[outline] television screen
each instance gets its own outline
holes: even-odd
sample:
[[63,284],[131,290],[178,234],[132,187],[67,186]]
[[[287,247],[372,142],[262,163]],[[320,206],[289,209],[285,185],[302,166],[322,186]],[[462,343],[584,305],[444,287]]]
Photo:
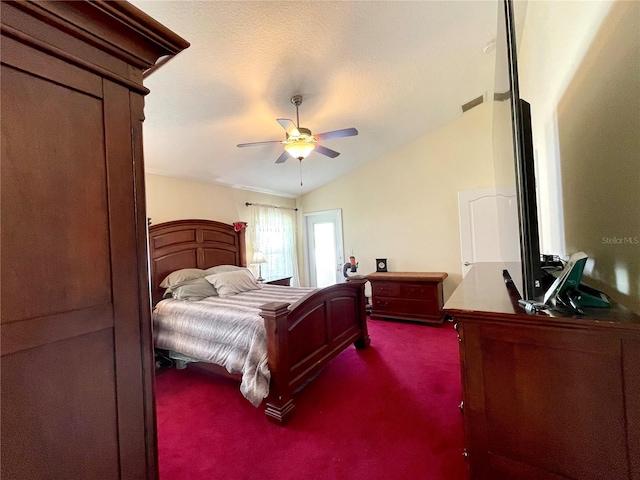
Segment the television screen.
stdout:
[[498,201],[498,222],[501,255],[517,287],[521,297],[527,300],[539,300],[543,293],[538,227],[534,161],[532,141],[530,104],[519,98],[515,25],[511,0],[503,0],[503,8],[498,9],[496,45],[496,59],[493,106],[493,137],[495,182]]

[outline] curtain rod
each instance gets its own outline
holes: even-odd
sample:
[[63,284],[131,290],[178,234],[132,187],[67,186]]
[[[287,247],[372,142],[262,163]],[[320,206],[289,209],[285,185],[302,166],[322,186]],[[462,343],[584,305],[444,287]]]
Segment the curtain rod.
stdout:
[[298,211],[298,209],[289,207],[271,205],[267,204],[255,203],[246,202],[245,205],[248,206],[259,206],[272,208],[281,209],[285,209],[289,210]]

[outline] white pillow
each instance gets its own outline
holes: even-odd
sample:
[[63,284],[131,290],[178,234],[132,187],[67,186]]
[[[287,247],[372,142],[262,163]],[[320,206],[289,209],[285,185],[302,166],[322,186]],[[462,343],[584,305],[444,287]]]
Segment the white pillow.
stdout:
[[184,300],[197,301],[210,296],[217,296],[218,294],[214,286],[204,278],[197,278],[192,280],[186,281],[171,289],[172,296],[177,299]]
[[165,288],[171,288],[187,281],[193,280],[197,278],[202,278],[206,275],[204,270],[195,268],[186,268],[184,269],[177,270],[171,273],[164,279],[160,285],[160,287]]
[[244,270],[249,270],[245,267],[243,267],[232,265],[220,265],[214,266],[209,268],[205,270],[205,276],[233,271]]
[[204,278],[213,285],[217,291],[220,297],[225,297],[246,291],[248,291],[262,288],[262,286],[258,284],[252,274],[247,269],[237,270],[209,275]]

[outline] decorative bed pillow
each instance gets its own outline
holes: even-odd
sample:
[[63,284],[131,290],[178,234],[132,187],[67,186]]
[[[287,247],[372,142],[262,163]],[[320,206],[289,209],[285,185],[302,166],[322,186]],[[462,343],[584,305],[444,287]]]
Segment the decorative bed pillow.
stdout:
[[160,287],[165,288],[171,288],[185,282],[199,278],[205,278],[205,271],[201,269],[193,268],[186,268],[184,269],[177,270],[171,273],[164,279],[160,285]]
[[209,275],[204,278],[215,287],[220,297],[224,297],[247,291],[261,288],[261,285],[258,284],[252,274],[246,269],[237,270]]
[[245,267],[243,267],[232,265],[220,265],[214,266],[209,268],[205,270],[205,276],[233,271],[244,270],[249,270]]
[[216,288],[204,278],[197,278],[192,280],[186,281],[177,286],[173,287],[171,291],[174,298],[182,300],[197,301],[207,297],[219,295]]
[[162,297],[162,299],[169,299],[174,298],[173,295],[173,294],[170,288],[166,288]]

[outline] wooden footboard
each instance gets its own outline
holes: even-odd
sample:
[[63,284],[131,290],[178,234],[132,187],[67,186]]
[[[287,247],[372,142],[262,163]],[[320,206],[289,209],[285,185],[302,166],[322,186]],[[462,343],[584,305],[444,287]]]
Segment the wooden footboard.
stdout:
[[356,279],[349,282],[328,287],[317,291],[291,307],[289,303],[270,303],[262,306],[261,315],[264,319],[267,334],[268,354],[268,362],[271,375],[270,395],[267,399],[265,414],[270,421],[282,425],[289,420],[294,411],[293,392],[310,379],[324,366],[352,343],[358,348],[366,348],[370,343],[366,321],[364,285],[367,281],[363,279]]

